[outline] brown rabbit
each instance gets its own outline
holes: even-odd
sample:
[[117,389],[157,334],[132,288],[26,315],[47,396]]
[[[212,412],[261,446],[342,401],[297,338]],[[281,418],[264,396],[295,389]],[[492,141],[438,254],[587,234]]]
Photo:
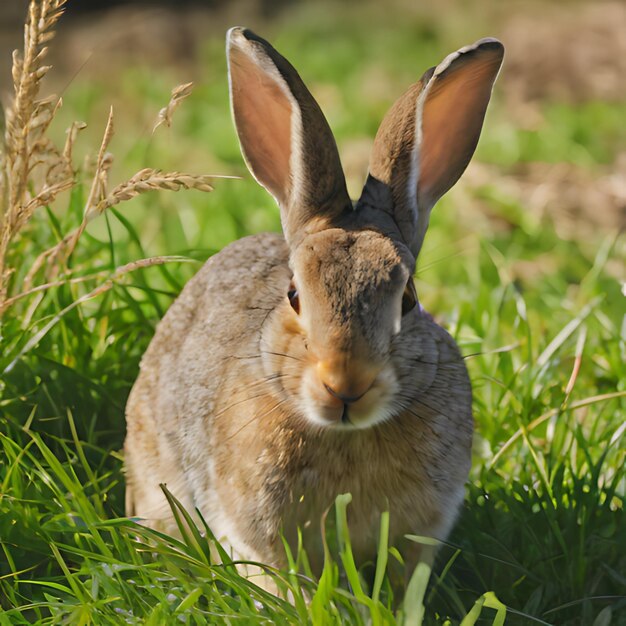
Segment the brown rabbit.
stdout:
[[[407,533],[445,538],[457,515],[469,469],[473,426],[471,388],[464,362],[452,338],[420,308],[412,278],[433,205],[460,177],[475,150],[493,85],[504,55],[499,41],[485,38],[448,56],[440,65],[431,69],[393,105],[377,133],[364,190],[356,204],[348,196],[336,144],[322,112],[293,67],[270,44],[245,28],[232,28],[227,37],[231,106],[244,157],[253,176],[274,196],[280,207],[284,235],[262,234],[238,240],[210,259],[189,283],[163,319],[145,355],[127,406],[127,514],[143,517],[148,525],[173,530],[173,518],[159,486],[162,482],[191,512],[197,507],[214,532],[239,557],[280,567],[285,565],[281,533],[294,545],[299,526],[314,570],[320,571],[323,559],[319,521],[338,493],[350,492],[349,519],[354,555],[361,563],[375,556],[381,511],[390,510],[391,540],[400,547]],[[402,547],[409,567],[425,556],[415,543]]]

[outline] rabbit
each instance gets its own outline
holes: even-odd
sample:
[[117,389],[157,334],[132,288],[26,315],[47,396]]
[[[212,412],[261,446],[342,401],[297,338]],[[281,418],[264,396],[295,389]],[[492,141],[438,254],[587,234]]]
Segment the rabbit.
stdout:
[[283,234],[258,234],[235,241],[210,258],[184,289],[163,318],[145,354],[128,401],[125,452],[128,515],[142,518],[145,524],[172,533],[177,527],[159,484],[164,483],[189,511],[198,511],[234,557],[282,568],[287,565],[282,537],[295,549],[300,528],[312,570],[320,574],[324,557],[320,520],[340,493],[352,494],[348,520],[354,557],[361,564],[376,557],[381,511],[390,511],[390,541],[402,552],[407,568],[432,559],[434,549],[406,539],[407,533],[445,539],[457,517],[470,467],[473,426],[471,385],[464,361],[453,339],[421,308],[412,278],[433,205],[462,175],[476,147],[493,86],[505,53],[499,40],[487,38],[452,53],[401,96],[386,115],[375,138],[365,185],[357,202],[350,200],[333,134],[318,105],[292,65],[266,41],[246,28],[234,27],[227,34],[230,103],[243,155],[251,173],[279,204]]

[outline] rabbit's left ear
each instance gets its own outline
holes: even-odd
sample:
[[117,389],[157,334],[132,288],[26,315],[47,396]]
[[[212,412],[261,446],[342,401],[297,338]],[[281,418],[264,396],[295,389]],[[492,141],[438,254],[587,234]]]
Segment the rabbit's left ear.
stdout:
[[432,68],[395,103],[382,122],[376,137],[370,161],[369,175],[359,205],[382,209],[391,214],[404,241],[416,257],[421,247],[428,224],[431,209],[440,197],[454,185],[467,166],[476,148],[493,85],[502,62],[504,49],[499,40],[488,38],[450,54],[436,68]]
[[353,211],[335,141],[329,126],[318,105],[292,65],[273,48],[268,42],[247,29],[236,27],[229,30],[227,37],[227,50],[231,107],[243,154],[251,173],[276,199],[280,207],[283,230],[288,243],[292,245],[309,230],[325,227],[344,211]]

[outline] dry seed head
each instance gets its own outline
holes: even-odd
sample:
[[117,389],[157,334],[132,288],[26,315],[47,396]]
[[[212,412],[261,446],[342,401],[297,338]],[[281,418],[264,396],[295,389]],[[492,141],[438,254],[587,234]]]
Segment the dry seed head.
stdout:
[[164,124],[168,127],[171,126],[173,114],[183,100],[189,96],[193,89],[193,83],[189,82],[176,86],[171,93],[171,98],[167,106],[163,108],[159,111],[157,121],[152,132],[154,133],[158,127]]
[[78,133],[82,130],[86,128],[87,124],[83,122],[75,121],[71,125],[66,131],[66,141],[63,150],[63,156],[66,161],[71,165],[72,161],[73,147],[77,137]]
[[[37,293],[31,304],[35,307],[41,290],[32,286],[35,276],[44,271],[49,280],[61,272],[89,221],[110,207],[148,191],[194,189],[211,192],[210,176],[199,176],[174,172],[165,173],[151,168],[142,169],[129,180],[115,187],[111,193],[107,193],[108,173],[113,163],[113,156],[107,149],[114,132],[113,113],[111,108],[97,157],[90,162],[93,176],[82,223],[58,243],[38,256],[22,283],[8,299],[8,279],[15,270],[5,264],[9,246],[38,208],[54,201],[59,194],[72,188],[76,184],[72,160],[74,144],[78,134],[87,125],[76,121],[69,127],[62,151],[45,135],[62,101],[53,96],[38,100],[40,82],[51,67],[43,64],[48,52],[46,44],[54,35],[53,28],[61,14],[66,0],[31,0],[24,30],[24,50],[13,54],[12,70],[15,96],[6,113],[6,127],[2,133],[5,146],[0,153],[0,315],[25,293]],[[161,110],[156,128],[161,124],[171,125],[173,113],[192,90],[192,83],[186,83],[173,88],[169,104]],[[141,261],[119,269],[117,277],[137,267],[160,262],[155,259]],[[102,286],[80,300],[96,295],[108,286]],[[25,314],[29,320],[35,308]]]
[[158,190],[178,191],[182,189],[194,189],[208,193],[214,189],[209,182],[213,177],[205,175],[192,175],[175,172],[164,173],[152,168],[143,168],[127,181],[115,187],[112,192],[94,206],[88,208],[84,220],[89,221],[112,206],[131,199],[142,193]]
[[14,85],[18,85],[23,69],[23,63],[21,54],[18,50],[14,50],[12,54],[12,77]]

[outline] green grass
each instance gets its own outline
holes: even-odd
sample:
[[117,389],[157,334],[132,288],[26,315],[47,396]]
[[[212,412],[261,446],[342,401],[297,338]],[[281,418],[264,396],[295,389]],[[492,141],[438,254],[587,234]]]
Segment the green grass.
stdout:
[[[15,306],[3,321],[0,365],[0,624],[89,624],[270,624],[421,624],[582,624],[626,624],[625,447],[626,366],[625,307],[621,287],[626,240],[613,233],[590,231],[584,239],[559,239],[551,218],[530,214],[496,177],[486,187],[455,190],[437,206],[419,264],[417,283],[421,301],[454,335],[466,356],[473,383],[477,432],[473,467],[461,519],[440,554],[433,573],[419,568],[410,584],[404,612],[396,613],[383,569],[398,557],[382,537],[374,584],[369,589],[353,565],[343,520],[348,498],[339,499],[335,526],[338,550],[318,583],[308,580],[304,554],[292,554],[292,570],[274,575],[295,601],[276,599],[239,576],[226,554],[221,565],[214,560],[216,545],[208,529],[175,539],[144,529],[124,518],[122,455],[125,401],[157,321],[202,260],[246,233],[279,229],[278,212],[268,195],[247,178],[217,181],[214,193],[147,194],[116,208],[90,226],[71,263],[76,276],[104,271],[100,279],[49,289],[35,307],[32,297]],[[113,178],[120,179],[144,166],[229,174],[245,174],[228,112],[222,41],[210,41],[205,48],[206,78],[176,114],[173,127],[150,134],[155,112],[167,101],[170,88],[185,78],[132,67],[119,72],[114,86],[80,75],[64,94],[65,105],[53,131],[58,137],[72,118],[92,123],[81,143],[97,146],[110,99],[117,102],[118,133],[111,146],[117,157]],[[289,29],[277,29],[275,41],[319,94],[341,146],[373,134],[388,104],[427,67],[460,42],[427,20],[411,21],[378,35],[356,28],[351,35],[322,21],[303,18]],[[536,131],[517,129],[498,91],[476,156],[505,178],[520,162],[570,162],[590,170],[616,160],[623,131],[623,104],[596,102],[574,105],[542,103],[543,123]],[[38,254],[79,222],[87,190],[79,185],[69,198],[37,216],[11,253],[20,278]],[[157,254],[180,255],[187,260],[133,272],[100,295],[76,305],[77,301],[123,263]],[[392,88],[371,94],[366,88],[368,76],[386,75]],[[477,214],[477,208],[506,221],[506,227]],[[321,32],[327,44],[317,47]]]

